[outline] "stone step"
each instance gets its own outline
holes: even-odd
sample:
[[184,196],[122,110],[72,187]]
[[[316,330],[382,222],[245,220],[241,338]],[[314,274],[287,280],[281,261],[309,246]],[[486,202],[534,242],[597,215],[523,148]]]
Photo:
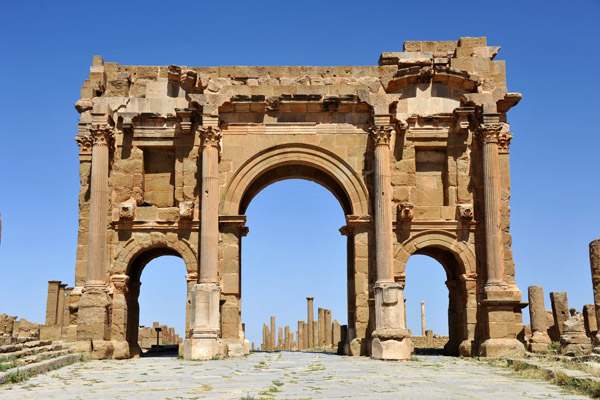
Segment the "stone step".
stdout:
[[51,351],[40,353],[19,358],[15,360],[16,366],[20,366],[24,365],[31,364],[45,360],[62,356],[73,353],[73,351],[69,349],[63,349],[61,350]]
[[6,353],[13,352],[21,350],[25,348],[31,348],[35,347],[46,346],[52,344],[52,341],[46,341],[32,340],[27,342],[8,344],[0,346],[0,353]]
[[60,341],[56,343],[42,346],[38,347],[24,348],[20,350],[9,352],[2,353],[1,358],[11,359],[15,360],[21,357],[28,356],[34,354],[42,353],[50,351],[55,351],[63,349],[63,345]]
[[10,369],[4,372],[0,372],[0,384],[6,384],[9,380],[9,376],[15,373],[27,376],[31,376],[59,368],[76,362],[80,360],[80,354],[68,354],[58,357],[49,359],[35,363]]

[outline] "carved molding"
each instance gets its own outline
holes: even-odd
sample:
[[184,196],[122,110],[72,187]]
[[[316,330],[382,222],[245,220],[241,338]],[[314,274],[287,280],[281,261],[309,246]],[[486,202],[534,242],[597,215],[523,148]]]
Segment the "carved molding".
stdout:
[[119,219],[125,221],[131,221],[135,218],[135,214],[136,204],[135,200],[129,200],[127,201],[119,204]]
[[200,137],[202,141],[202,147],[213,147],[220,148],[220,141],[222,137],[221,130],[218,128],[210,126],[200,127],[199,129]]
[[476,133],[478,138],[484,143],[496,143],[498,147],[500,153],[508,153],[511,140],[513,136],[509,131],[509,125],[506,123],[497,122],[499,123],[484,123],[479,126]]
[[384,146],[389,146],[391,141],[392,133],[395,128],[391,125],[374,125],[369,128],[369,135],[375,146],[386,145]]

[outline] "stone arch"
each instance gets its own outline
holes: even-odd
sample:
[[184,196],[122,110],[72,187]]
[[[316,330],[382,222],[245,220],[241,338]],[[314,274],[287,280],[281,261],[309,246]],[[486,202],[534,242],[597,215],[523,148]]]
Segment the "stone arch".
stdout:
[[257,154],[244,163],[233,176],[228,185],[221,203],[221,215],[234,215],[243,214],[251,199],[261,190],[272,183],[285,179],[296,178],[305,179],[317,182],[329,190],[339,201],[347,215],[370,215],[369,197],[366,187],[356,172],[342,159],[330,152],[319,147],[305,144],[294,143],[272,147]]
[[449,340],[443,351],[448,355],[471,356],[471,344],[474,339],[476,314],[476,269],[475,254],[472,244],[458,240],[457,236],[450,232],[438,230],[419,232],[404,241],[395,255],[395,276],[396,280],[406,283],[406,265],[410,257],[414,254],[426,255],[438,261],[446,271],[447,279],[445,283],[448,289],[448,320]]
[[[146,264],[155,258],[165,255],[172,255],[180,257],[184,260],[188,274],[198,274],[198,256],[197,252],[188,240],[181,238],[175,233],[151,232],[153,233],[135,233],[116,254],[110,272],[111,275],[116,274],[125,274],[133,278],[139,279],[140,272]],[[133,271],[134,264],[141,264],[139,271]]]
[[428,255],[435,259],[443,265],[447,272],[450,267],[442,258],[443,252],[450,253],[455,257],[458,270],[453,272],[457,275],[464,275],[464,277],[472,278],[476,276],[476,266],[475,253],[472,245],[466,242],[458,240],[456,235],[446,231],[426,231],[415,234],[402,243],[395,255],[395,276],[400,277],[405,275],[406,264],[410,256],[414,254],[421,254]]

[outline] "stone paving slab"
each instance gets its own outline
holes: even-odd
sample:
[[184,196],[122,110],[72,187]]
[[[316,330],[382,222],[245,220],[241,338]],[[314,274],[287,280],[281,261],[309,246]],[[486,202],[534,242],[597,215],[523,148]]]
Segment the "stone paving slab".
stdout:
[[239,399],[463,399],[585,399],[586,397],[565,394],[561,389],[549,383],[518,378],[511,375],[509,371],[472,360],[434,356],[418,356],[416,360],[402,363],[377,361],[366,358],[351,358],[319,353],[282,352],[278,353],[255,353],[239,360],[184,361],[168,357],[151,357],[128,360],[107,360],[79,363],[32,378],[26,382],[0,387],[0,399]]

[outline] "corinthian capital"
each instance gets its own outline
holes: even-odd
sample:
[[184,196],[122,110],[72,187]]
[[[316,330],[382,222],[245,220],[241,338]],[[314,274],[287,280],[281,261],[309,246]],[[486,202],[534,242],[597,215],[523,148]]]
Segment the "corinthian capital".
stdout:
[[222,135],[221,134],[221,130],[218,128],[210,126],[205,127],[199,127],[200,136],[202,143],[203,147],[214,147],[219,148]]
[[509,148],[510,142],[513,136],[509,131],[509,124],[505,123],[484,123],[479,126],[476,133],[480,140],[485,143],[497,143],[500,153],[507,153]]
[[91,154],[92,149],[93,139],[91,135],[75,135],[75,140],[78,145],[80,149],[80,153],[83,154]]
[[394,128],[392,125],[374,125],[369,128],[369,135],[375,146],[384,145],[389,146]]
[[90,133],[93,141],[93,146],[112,146],[114,142],[114,135],[113,130],[111,126],[107,124],[92,124],[89,128]]

